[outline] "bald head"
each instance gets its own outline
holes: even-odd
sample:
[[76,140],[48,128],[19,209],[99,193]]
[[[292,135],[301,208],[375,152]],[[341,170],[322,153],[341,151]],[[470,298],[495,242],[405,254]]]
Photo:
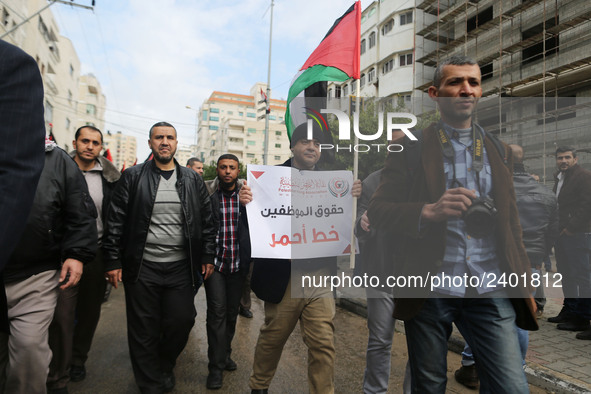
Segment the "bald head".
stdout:
[[523,163],[524,157],[524,151],[522,147],[518,145],[514,144],[510,144],[509,146],[512,152],[513,159],[514,163],[518,163],[519,164]]

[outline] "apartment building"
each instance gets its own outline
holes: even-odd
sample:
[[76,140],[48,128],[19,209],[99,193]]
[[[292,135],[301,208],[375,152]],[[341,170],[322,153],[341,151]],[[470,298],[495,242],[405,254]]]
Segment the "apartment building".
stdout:
[[121,130],[115,133],[107,132],[103,134],[103,145],[106,152],[107,148],[110,151],[113,163],[120,170],[124,167],[128,168],[128,167],[133,166],[136,162],[143,162],[146,158],[137,158],[137,142],[135,137],[122,134]]
[[80,76],[79,81],[78,88],[77,117],[75,127],[77,128],[84,125],[92,125],[104,131],[106,103],[106,98],[102,91],[100,83],[93,74],[88,74]]
[[[216,162],[220,155],[226,153],[235,154],[243,164],[264,164],[265,122],[264,116],[265,112],[264,96],[267,86],[263,83],[256,83],[250,90],[250,95],[215,91],[210,96],[201,106],[199,111],[198,138],[197,150],[198,156],[208,165]],[[269,105],[269,144],[267,165],[280,164],[290,157],[289,141],[284,121],[286,102],[282,100],[271,99]]]
[[[58,25],[49,7],[37,15],[34,15],[49,4],[46,0],[3,0],[0,4],[0,36],[4,36],[2,39],[21,48],[37,61],[44,82],[45,100],[45,117],[47,133],[53,135],[57,144],[70,151],[75,130],[81,125],[91,123],[100,128],[104,125],[105,98],[100,91],[100,86],[94,76],[80,76],[80,61],[70,40],[60,34]],[[86,103],[89,98],[87,92],[92,93],[93,85],[96,89],[97,98],[93,103],[97,109],[94,114],[87,113],[86,106],[80,104],[80,100]],[[18,26],[22,22],[29,18],[28,22]],[[17,29],[5,35],[14,28]]]

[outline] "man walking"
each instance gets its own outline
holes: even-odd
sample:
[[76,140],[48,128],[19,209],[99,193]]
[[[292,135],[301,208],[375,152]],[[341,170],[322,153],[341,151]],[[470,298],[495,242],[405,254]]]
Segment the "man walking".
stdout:
[[64,291],[78,284],[85,264],[90,263],[95,257],[97,245],[96,213],[84,179],[74,161],[52,141],[46,140],[45,164],[26,228],[5,269],[4,276],[8,306],[8,315],[10,326],[10,336],[2,334],[0,338],[0,392],[15,393],[45,393],[48,370],[52,355],[48,342],[48,330],[54,314],[58,297],[58,290]]
[[234,336],[236,323],[244,282],[250,266],[250,241],[248,225],[245,207],[239,203],[239,192],[242,186],[242,181],[238,180],[239,168],[239,162],[237,156],[230,154],[223,154],[217,161],[217,178],[206,183],[211,200],[213,211],[217,221],[220,225],[218,230],[214,272],[204,283],[207,299],[207,325],[209,369],[209,374],[206,385],[208,389],[218,389],[222,387],[223,381],[223,370],[234,371],[238,367],[231,357],[231,343]]
[[559,227],[560,235],[555,246],[557,269],[562,275],[562,286],[565,298],[559,315],[548,319],[549,322],[558,323],[557,329],[572,331],[584,331],[576,335],[577,339],[591,340],[591,329],[589,320],[591,319],[591,262],[590,258],[591,248],[591,172],[582,168],[578,163],[577,153],[574,147],[563,146],[556,149],[556,159],[558,171],[553,189],[557,196],[559,207]]
[[188,337],[195,320],[194,296],[203,279],[207,279],[213,270],[213,260],[217,227],[208,194],[202,179],[193,171],[180,165],[173,159],[177,146],[177,132],[171,124],[159,121],[150,130],[148,143],[154,159],[130,168],[125,171],[115,189],[109,209],[103,246],[108,279],[115,287],[122,278],[125,289],[129,350],[136,382],[142,393],[159,393],[171,391],[176,383],[173,371],[177,358],[187,343]]
[[194,157],[189,159],[188,160],[186,166],[192,169],[193,170],[202,177],[204,172],[204,165],[202,161],[199,159]]
[[[388,239],[396,240],[404,245],[395,258],[403,276],[435,276],[441,281],[434,289],[410,289],[409,293],[397,294],[394,317],[405,321],[413,393],[444,393],[446,389],[447,371],[446,367],[447,343],[454,322],[472,346],[483,390],[498,393],[528,393],[528,386],[522,368],[515,323],[525,329],[536,329],[535,308],[527,287],[516,289],[501,289],[489,286],[484,276],[500,278],[503,273],[520,275],[529,272],[529,261],[523,248],[511,175],[499,150],[505,151],[508,166],[512,165],[509,147],[491,139],[471,118],[482,93],[480,68],[477,63],[465,56],[454,56],[438,64],[429,94],[439,107],[442,122],[430,126],[422,132],[421,158],[416,169],[408,168],[406,154],[392,153],[388,156],[380,184],[369,205],[368,216],[371,225],[378,231],[384,231]],[[483,215],[476,220],[465,213],[478,197],[489,197],[477,205]],[[461,281],[465,277],[475,277],[480,280]]]

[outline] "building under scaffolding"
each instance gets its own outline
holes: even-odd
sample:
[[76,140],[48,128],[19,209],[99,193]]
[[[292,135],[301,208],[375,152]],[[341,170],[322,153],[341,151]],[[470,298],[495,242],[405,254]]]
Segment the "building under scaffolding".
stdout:
[[[454,54],[465,54],[474,58],[481,66],[484,97],[478,111],[479,123],[508,143],[518,143],[526,148],[526,165],[530,172],[539,174],[550,184],[555,167],[554,150],[559,145],[571,145],[580,150],[580,164],[591,169],[591,61],[591,0],[416,0],[417,15],[415,51],[416,75],[430,77],[439,60]],[[415,78],[417,92],[426,91],[431,82],[426,78]],[[421,95],[426,107],[431,105],[427,96]]]

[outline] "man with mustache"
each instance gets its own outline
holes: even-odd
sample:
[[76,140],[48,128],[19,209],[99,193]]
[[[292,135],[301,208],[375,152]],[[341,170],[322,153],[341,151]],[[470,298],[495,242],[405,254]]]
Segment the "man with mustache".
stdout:
[[[405,152],[389,154],[378,189],[370,202],[367,214],[372,227],[385,233],[387,238],[399,243],[394,258],[402,276],[436,277],[433,288],[395,289],[394,318],[404,319],[411,372],[412,393],[445,393],[447,377],[446,361],[448,340],[454,323],[472,346],[483,392],[508,393],[528,393],[529,389],[521,364],[516,325],[526,329],[537,329],[534,304],[528,287],[503,288],[490,279],[512,274],[522,275],[528,273],[529,262],[523,246],[511,174],[512,158],[508,147],[495,140],[473,121],[473,112],[482,93],[481,74],[478,64],[468,57],[455,55],[439,64],[428,92],[440,109],[441,122],[433,124],[422,132],[421,159],[416,169],[408,168],[406,154],[410,141],[404,140]],[[469,227],[464,215],[477,197],[493,198],[497,213],[489,209],[489,219],[483,232],[481,226]],[[470,281],[461,281],[466,276]]]
[[194,296],[203,279],[207,279],[212,272],[217,224],[213,215],[209,196],[202,178],[194,171],[177,163],[173,158],[177,147],[177,132],[171,124],[159,121],[150,129],[148,142],[153,154],[153,160],[131,167],[124,171],[116,188],[109,206],[104,244],[107,278],[116,288],[118,282],[123,280],[125,289],[129,350],[136,382],[142,393],[159,393],[171,391],[176,383],[173,371],[177,358],[187,343],[188,337],[195,320]]

